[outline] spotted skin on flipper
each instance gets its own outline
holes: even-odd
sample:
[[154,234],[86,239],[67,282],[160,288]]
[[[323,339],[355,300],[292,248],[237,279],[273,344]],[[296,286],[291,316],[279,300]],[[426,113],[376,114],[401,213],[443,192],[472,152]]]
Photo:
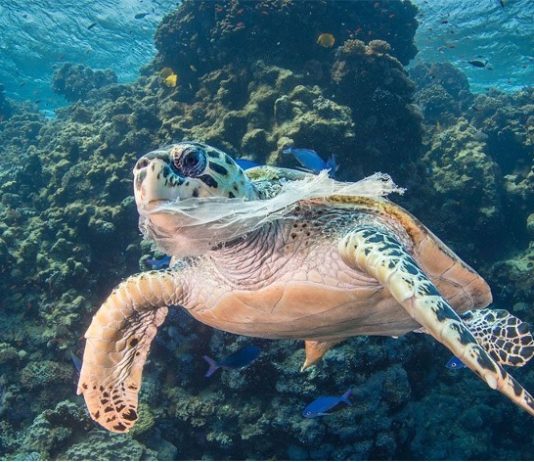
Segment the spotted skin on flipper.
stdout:
[[376,278],[407,311],[410,316],[425,328],[428,333],[451,350],[458,358],[485,381],[492,389],[496,389],[534,416],[534,398],[486,352],[450,305],[441,295],[429,278],[424,274],[412,256],[406,251],[391,232],[372,226],[361,226],[346,235],[339,243],[338,248],[343,259],[347,264]]
[[479,344],[485,348],[495,360],[504,365],[519,367],[523,366],[529,362],[534,355],[534,340],[527,324],[503,309],[482,309],[464,312],[461,319],[477,340]]
[[142,370],[154,336],[167,315],[167,305],[179,303],[181,299],[181,288],[172,272],[166,270],[149,272],[130,277],[116,288],[106,300],[95,315],[90,326],[85,335],[86,344],[77,392],[83,394],[91,417],[105,428],[111,431],[121,433],[127,432],[134,424],[137,419],[138,395],[141,384]]

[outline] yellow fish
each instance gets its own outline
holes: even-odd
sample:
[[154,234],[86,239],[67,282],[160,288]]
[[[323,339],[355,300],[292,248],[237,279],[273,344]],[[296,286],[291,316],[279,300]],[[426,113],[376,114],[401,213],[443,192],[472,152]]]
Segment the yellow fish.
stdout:
[[164,80],[164,84],[169,87],[175,87],[177,84],[178,77],[177,74],[173,73],[165,78]]
[[322,47],[327,48],[331,48],[334,46],[335,42],[335,38],[333,34],[329,33],[321,33],[318,37],[316,41],[316,43]]
[[162,77],[163,81],[164,84],[168,87],[174,87],[177,85],[178,81],[178,75],[169,67],[164,67],[160,72],[160,76]]

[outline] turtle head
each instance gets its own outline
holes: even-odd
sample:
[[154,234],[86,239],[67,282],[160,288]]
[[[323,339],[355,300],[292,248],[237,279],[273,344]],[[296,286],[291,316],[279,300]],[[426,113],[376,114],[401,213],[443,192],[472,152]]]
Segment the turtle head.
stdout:
[[236,233],[228,228],[225,233],[219,226],[209,226],[215,222],[220,225],[220,220],[234,212],[238,206],[231,200],[249,200],[257,198],[256,188],[233,159],[223,152],[205,144],[193,142],[182,142],[153,151],[140,158],[134,168],[134,193],[140,217],[140,227],[144,235],[155,242],[159,249],[167,254],[181,257],[186,256],[200,255]]
[[179,201],[191,198],[202,197],[219,197],[252,199],[256,198],[255,188],[242,170],[232,158],[223,152],[206,144],[194,142],[181,142],[150,152],[139,159],[134,168],[134,192],[138,207],[148,206],[163,201]]

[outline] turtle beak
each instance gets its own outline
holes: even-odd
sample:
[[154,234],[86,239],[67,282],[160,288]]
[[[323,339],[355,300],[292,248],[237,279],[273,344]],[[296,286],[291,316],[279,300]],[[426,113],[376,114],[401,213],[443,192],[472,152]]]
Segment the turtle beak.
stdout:
[[165,157],[161,154],[165,151],[154,151],[138,159],[133,171],[134,175],[134,195],[138,208],[142,208],[151,206],[163,201],[175,201],[179,197],[177,184],[176,180],[169,177],[176,175],[169,169],[168,152]]

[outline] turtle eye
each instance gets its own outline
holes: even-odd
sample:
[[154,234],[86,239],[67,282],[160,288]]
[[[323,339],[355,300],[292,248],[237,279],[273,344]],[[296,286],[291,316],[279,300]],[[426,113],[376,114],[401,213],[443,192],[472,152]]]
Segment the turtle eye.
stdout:
[[192,176],[194,177],[200,175],[206,167],[207,159],[206,153],[202,148],[196,147],[186,147],[180,154],[173,157],[172,164],[178,171],[178,172],[184,176]]

